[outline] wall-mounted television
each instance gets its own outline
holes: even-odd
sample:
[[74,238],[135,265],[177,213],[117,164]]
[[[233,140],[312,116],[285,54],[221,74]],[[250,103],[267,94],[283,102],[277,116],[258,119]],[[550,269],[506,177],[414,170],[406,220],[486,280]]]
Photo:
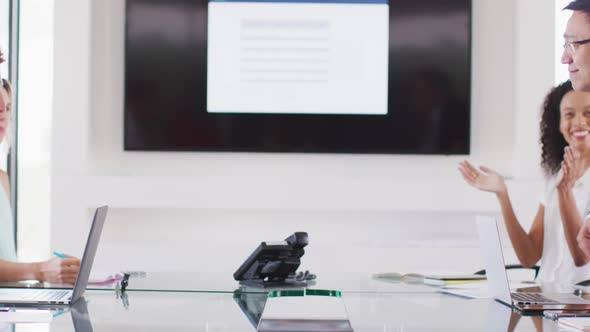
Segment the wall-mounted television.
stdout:
[[436,154],[468,154],[470,142],[471,54],[471,0],[126,0],[125,57],[124,150],[163,151],[242,151],[275,152]]

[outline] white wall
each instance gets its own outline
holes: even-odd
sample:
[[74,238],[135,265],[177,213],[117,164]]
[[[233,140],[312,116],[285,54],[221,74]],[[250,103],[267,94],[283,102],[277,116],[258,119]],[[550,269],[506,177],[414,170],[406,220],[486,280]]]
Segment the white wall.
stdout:
[[[477,246],[472,216],[478,212],[497,213],[498,208],[493,195],[477,192],[464,184],[456,169],[457,162],[467,156],[434,156],[228,153],[151,153],[123,151],[123,88],[124,0],[56,0],[54,61],[55,67],[52,159],[51,246],[73,254],[81,252],[90,219],[90,209],[101,204],[110,204],[111,210],[96,263],[97,270],[129,268],[147,270],[204,270],[232,272],[260,240],[281,239],[296,230],[309,231],[311,244],[303,262],[310,268],[327,276],[340,270],[376,272],[389,270],[407,272],[414,270],[458,271],[481,267],[478,250],[465,250]],[[472,153],[468,158],[516,177],[509,185],[522,219],[532,218],[542,186],[538,169],[537,117],[542,98],[553,82],[553,28],[553,2],[528,0],[473,0]],[[446,256],[432,259],[433,247]]]

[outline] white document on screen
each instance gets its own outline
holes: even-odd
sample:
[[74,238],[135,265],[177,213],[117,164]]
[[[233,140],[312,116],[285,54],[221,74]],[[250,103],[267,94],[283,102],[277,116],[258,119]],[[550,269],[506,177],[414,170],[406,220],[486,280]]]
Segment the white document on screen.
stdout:
[[349,114],[382,115],[387,114],[389,33],[389,9],[386,1],[376,0],[272,1],[251,2],[241,0],[209,1],[208,28],[207,106],[209,113],[330,114]]

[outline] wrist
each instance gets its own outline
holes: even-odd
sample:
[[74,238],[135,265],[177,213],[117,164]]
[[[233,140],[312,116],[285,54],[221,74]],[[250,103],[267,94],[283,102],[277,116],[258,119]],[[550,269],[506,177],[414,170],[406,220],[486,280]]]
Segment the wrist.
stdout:
[[32,279],[36,280],[41,281],[42,275],[41,271],[42,269],[42,262],[34,262],[36,263],[31,263],[31,273]]
[[503,189],[497,192],[496,193],[497,198],[501,200],[503,199],[507,199],[508,197],[508,192],[505,186]]
[[557,190],[558,194],[562,197],[569,197],[571,194],[572,196],[572,188],[569,186],[557,186]]

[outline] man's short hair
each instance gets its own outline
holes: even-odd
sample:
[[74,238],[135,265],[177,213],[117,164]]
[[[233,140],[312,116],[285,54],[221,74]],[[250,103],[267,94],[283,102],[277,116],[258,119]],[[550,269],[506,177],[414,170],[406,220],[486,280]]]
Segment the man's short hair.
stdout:
[[567,10],[580,11],[585,13],[586,14],[590,15],[590,0],[576,0],[572,1],[565,7],[562,9]]

